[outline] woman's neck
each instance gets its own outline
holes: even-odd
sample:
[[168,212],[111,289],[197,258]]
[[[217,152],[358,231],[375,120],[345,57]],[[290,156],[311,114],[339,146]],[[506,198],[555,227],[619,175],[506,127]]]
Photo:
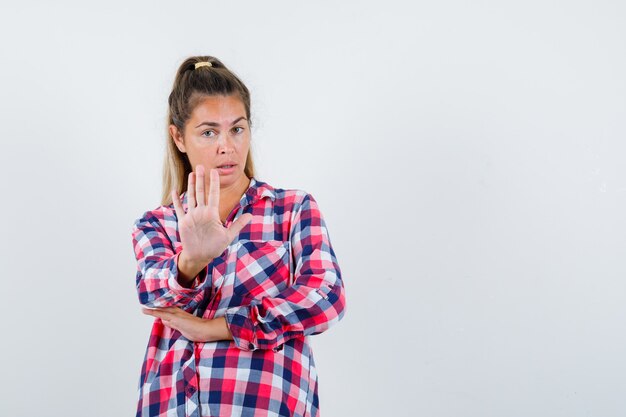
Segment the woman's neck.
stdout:
[[240,181],[230,187],[224,189],[220,189],[220,199],[219,208],[221,221],[225,223],[228,216],[236,205],[238,204],[242,197],[249,187],[252,180],[243,174]]

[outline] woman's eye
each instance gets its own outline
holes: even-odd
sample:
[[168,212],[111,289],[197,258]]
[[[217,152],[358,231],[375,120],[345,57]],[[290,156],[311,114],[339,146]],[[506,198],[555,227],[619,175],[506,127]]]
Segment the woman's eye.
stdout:
[[[243,127],[235,127],[234,126],[233,131],[235,131],[235,133],[242,133],[244,129]],[[236,129],[241,129],[238,131],[236,131]]]
[[[215,132],[211,130],[209,130],[204,132],[203,131],[202,136],[207,137],[211,137],[215,136]],[[208,133],[212,133],[214,135],[208,135],[210,136],[204,135]]]

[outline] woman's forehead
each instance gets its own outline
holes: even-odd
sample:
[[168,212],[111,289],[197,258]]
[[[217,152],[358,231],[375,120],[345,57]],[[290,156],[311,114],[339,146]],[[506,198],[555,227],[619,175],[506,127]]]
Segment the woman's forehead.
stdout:
[[230,95],[226,96],[222,95],[213,95],[211,96],[202,96],[195,100],[195,106],[192,113],[199,113],[224,112],[245,112],[245,107],[238,95]]
[[200,123],[207,122],[211,125],[230,125],[236,122],[238,119],[245,118],[246,114],[244,104],[235,96],[208,96],[198,101],[190,117],[193,126],[195,127]]

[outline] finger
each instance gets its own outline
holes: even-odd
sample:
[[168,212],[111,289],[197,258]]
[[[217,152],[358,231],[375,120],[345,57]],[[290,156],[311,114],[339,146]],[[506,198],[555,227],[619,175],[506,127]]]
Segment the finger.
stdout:
[[178,219],[182,218],[184,214],[184,210],[182,205],[180,201],[180,198],[177,193],[176,190],[172,189],[171,191],[171,195],[175,210]]
[[219,209],[220,187],[220,180],[218,171],[215,169],[210,169],[210,175],[209,192],[208,205],[214,212],[219,217]]
[[143,307],[142,309],[142,313],[148,315],[152,316],[157,317],[154,309],[148,308]]
[[164,318],[160,318],[161,321],[163,325],[168,326],[166,327],[174,328],[171,325],[170,320]]
[[163,309],[163,316],[168,318],[171,319],[175,317],[180,317],[185,318],[189,317],[193,315],[177,307],[168,307]]
[[149,315],[160,318],[169,317],[173,314],[163,308],[145,308],[145,307],[141,309],[143,313]]
[[187,198],[188,204],[188,212],[193,210],[194,209],[196,205],[195,190],[195,174],[193,171],[189,173],[188,182]]
[[178,307],[174,306],[168,306],[166,307],[160,307],[159,310],[160,310],[167,313],[175,313],[183,310]]
[[198,206],[206,206],[205,183],[205,170],[203,165],[197,165],[196,170],[196,198]]
[[228,229],[229,242],[231,242],[251,220],[253,216],[251,213],[246,213],[242,215],[234,222],[231,225]]

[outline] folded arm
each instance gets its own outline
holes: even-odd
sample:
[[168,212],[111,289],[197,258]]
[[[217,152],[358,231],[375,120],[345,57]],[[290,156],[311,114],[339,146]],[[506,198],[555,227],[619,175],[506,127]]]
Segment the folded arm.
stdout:
[[226,321],[236,345],[243,350],[268,349],[277,349],[285,342],[293,338],[321,333],[340,320],[345,315],[345,292],[340,269],[332,247],[324,219],[315,200],[310,194],[306,194],[294,212],[290,237],[293,257],[295,261],[294,283],[274,297],[265,296],[249,305],[227,309],[225,316]]

